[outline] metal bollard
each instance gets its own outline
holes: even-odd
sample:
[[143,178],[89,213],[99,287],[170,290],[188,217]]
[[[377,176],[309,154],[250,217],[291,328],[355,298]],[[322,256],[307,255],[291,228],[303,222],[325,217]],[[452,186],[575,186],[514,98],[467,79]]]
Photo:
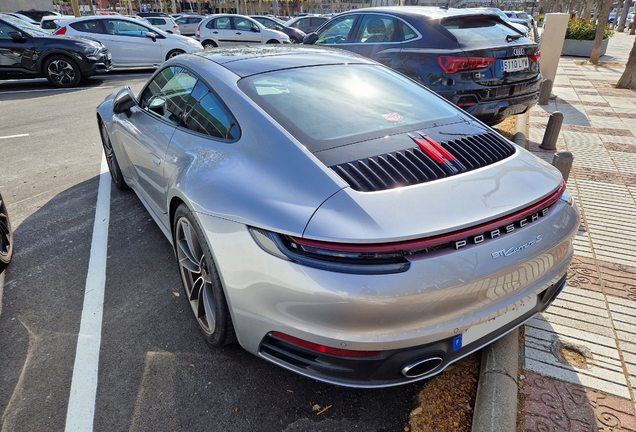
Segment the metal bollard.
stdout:
[[549,101],[551,94],[553,86],[553,81],[549,79],[545,79],[542,83],[539,95],[539,99],[538,104],[541,105],[547,105]]
[[548,122],[540,148],[547,150],[556,150],[556,143],[560,130],[561,126],[563,122],[563,115],[560,111],[556,111],[551,114]]
[[567,181],[572,167],[573,161],[573,156],[571,152],[567,151],[562,151],[554,154],[552,165],[556,167],[562,174],[564,181],[568,182]]

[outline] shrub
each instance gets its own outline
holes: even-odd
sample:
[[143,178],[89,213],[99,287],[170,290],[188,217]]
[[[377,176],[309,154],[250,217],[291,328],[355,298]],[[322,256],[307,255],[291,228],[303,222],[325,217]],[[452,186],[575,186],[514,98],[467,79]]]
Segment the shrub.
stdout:
[[[573,19],[568,22],[568,26],[565,37],[566,39],[581,40],[595,40],[597,25],[592,22],[581,19]],[[615,33],[609,29],[607,25],[605,27],[604,39],[611,38]]]

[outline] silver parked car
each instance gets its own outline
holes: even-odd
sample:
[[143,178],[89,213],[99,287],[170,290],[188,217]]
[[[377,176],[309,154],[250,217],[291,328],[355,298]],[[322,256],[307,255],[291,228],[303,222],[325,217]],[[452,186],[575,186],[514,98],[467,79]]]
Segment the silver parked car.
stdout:
[[452,363],[509,332],[549,305],[564,287],[580,217],[558,171],[419,84],[367,58],[339,50],[278,45],[219,49],[182,55],[163,64],[137,96],[127,87],[105,99],[96,112],[111,175],[118,188],[132,187],[174,247],[187,300],[206,339],[213,346],[237,341],[248,351],[285,368],[322,381],[353,387],[382,387],[407,383],[436,374]]

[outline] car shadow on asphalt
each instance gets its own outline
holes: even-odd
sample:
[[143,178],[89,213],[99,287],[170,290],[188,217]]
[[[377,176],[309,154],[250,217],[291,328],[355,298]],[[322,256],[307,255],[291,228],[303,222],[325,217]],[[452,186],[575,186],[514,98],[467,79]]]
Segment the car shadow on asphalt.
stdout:
[[[219,348],[208,346],[200,334],[183,291],[172,248],[134,193],[119,191],[113,187],[111,192],[105,296],[94,431],[126,430],[210,430],[241,431],[245,430],[286,431],[403,430],[408,424],[409,414],[418,404],[417,397],[423,382],[383,389],[351,389],[318,382],[285,370],[243,350],[238,343]],[[14,227],[15,256],[6,273],[0,317],[0,361],[4,377],[0,382],[0,409],[6,430],[60,430],[64,427],[87,274],[98,185],[97,176],[59,193]]]

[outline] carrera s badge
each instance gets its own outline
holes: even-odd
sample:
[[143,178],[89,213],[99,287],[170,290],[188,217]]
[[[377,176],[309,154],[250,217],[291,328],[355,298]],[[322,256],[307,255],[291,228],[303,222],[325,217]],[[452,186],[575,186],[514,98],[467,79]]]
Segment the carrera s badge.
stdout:
[[505,249],[495,252],[491,254],[493,258],[503,257],[503,256],[507,257],[517,252],[522,250],[533,246],[542,240],[539,234],[536,238],[520,246],[511,248],[506,250]]

